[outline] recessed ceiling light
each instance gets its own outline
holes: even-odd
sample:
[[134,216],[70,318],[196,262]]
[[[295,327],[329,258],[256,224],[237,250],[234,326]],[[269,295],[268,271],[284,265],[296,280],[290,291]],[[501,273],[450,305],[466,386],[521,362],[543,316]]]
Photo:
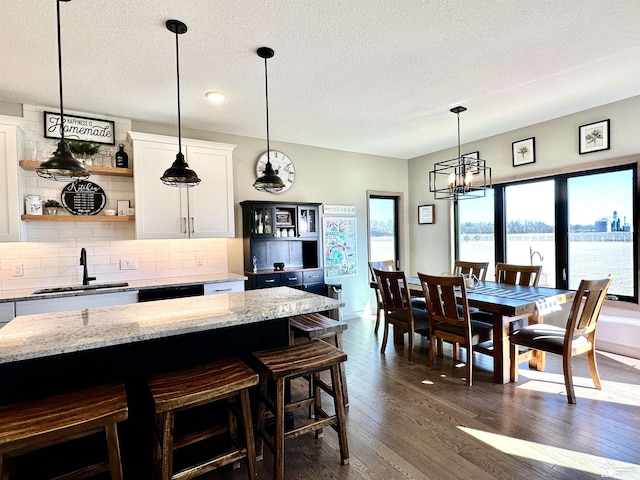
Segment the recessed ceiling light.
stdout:
[[216,91],[211,91],[206,93],[206,97],[212,102],[216,103],[220,103],[224,101],[226,97],[222,92]]

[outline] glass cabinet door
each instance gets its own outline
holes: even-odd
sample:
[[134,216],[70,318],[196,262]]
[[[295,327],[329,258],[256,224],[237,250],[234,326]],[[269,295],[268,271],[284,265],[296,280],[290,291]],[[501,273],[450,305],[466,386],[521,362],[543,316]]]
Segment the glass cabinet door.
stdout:
[[298,207],[298,231],[300,237],[317,237],[319,233],[318,208],[316,207]]
[[252,235],[257,236],[274,237],[274,207],[254,207],[251,212],[251,229]]

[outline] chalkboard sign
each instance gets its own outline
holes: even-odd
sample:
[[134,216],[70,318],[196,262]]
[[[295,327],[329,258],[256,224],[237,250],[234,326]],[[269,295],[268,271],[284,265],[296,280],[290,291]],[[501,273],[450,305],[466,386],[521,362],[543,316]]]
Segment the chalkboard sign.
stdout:
[[95,215],[102,211],[106,204],[106,196],[104,190],[98,185],[92,182],[84,180],[78,180],[67,185],[62,189],[61,200],[62,204],[67,211],[74,215]]

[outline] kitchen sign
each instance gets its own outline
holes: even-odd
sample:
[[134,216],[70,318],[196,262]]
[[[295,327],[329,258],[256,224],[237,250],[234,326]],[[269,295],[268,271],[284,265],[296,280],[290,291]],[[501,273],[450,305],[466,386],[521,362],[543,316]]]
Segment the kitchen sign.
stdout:
[[[64,114],[64,135],[66,140],[76,140],[104,144],[115,145],[115,125],[114,121],[91,118]],[[58,113],[44,111],[44,136],[47,138],[61,138],[60,130],[61,120],[61,115]]]
[[67,211],[74,215],[95,215],[102,211],[106,204],[106,195],[103,189],[98,185],[92,182],[84,180],[78,180],[66,185],[63,189],[61,196],[62,204]]

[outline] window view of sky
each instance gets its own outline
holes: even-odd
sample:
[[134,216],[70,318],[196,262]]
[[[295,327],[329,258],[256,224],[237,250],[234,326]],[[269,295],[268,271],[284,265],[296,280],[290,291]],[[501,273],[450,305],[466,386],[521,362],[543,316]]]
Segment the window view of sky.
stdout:
[[[592,224],[603,218],[611,219],[615,210],[622,221],[626,216],[627,222],[632,223],[631,215],[633,194],[632,189],[632,171],[625,171],[571,178],[568,182],[570,205],[570,224]],[[533,183],[514,186],[507,189],[506,201],[507,205],[507,215],[509,220],[528,220],[541,221],[550,225],[554,224],[553,214],[554,210],[554,190],[553,181],[541,181]],[[459,210],[461,223],[470,222],[493,222],[493,192],[488,190],[486,198],[465,200],[464,207]]]

